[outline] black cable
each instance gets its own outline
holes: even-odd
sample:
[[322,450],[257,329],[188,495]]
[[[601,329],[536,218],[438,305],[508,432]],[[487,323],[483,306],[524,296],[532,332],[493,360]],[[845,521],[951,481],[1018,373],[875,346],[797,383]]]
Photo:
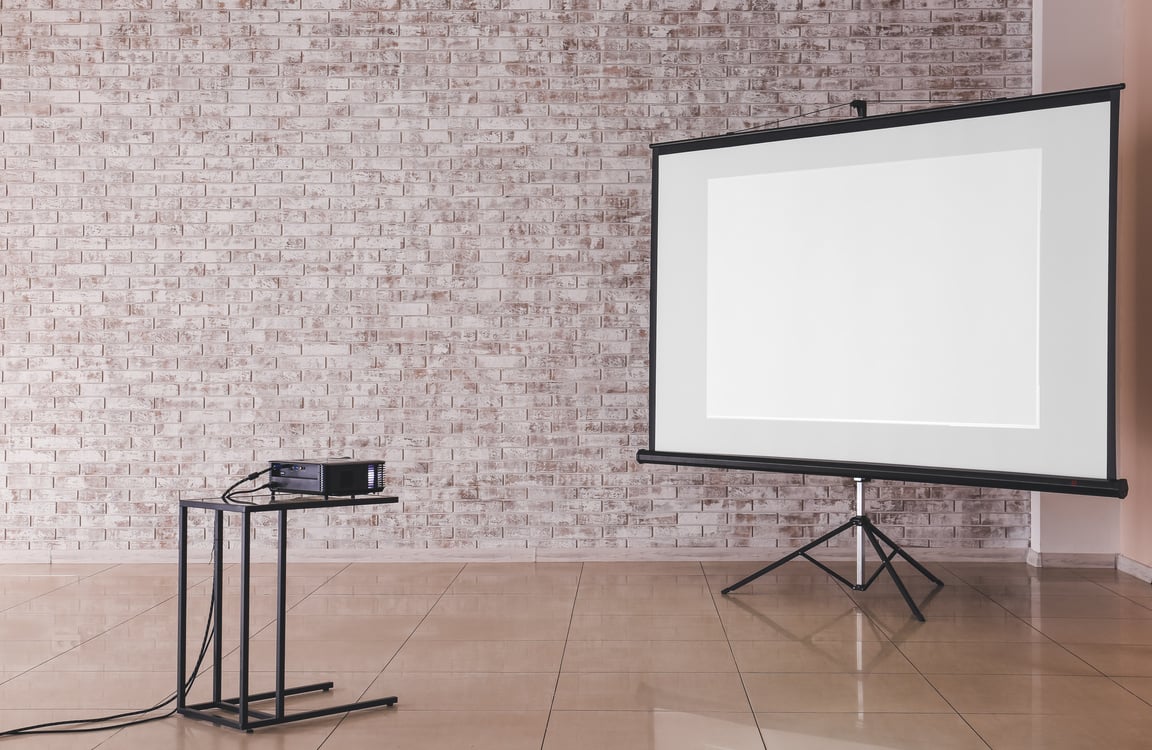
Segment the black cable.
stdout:
[[253,480],[266,473],[270,473],[270,468],[259,472],[255,472],[234,483],[229,488],[219,495],[209,497],[193,498],[184,498],[187,500],[205,502],[221,501],[228,502],[233,495],[240,494],[248,494],[271,486],[266,484],[259,487],[247,490],[236,490],[235,488],[244,482]]
[[[271,501],[275,496],[271,494],[261,494],[256,496],[251,500],[242,500],[235,497],[235,495],[230,496],[231,502],[230,504],[245,505],[256,505],[265,500]],[[268,485],[256,488],[255,488],[249,492],[255,493],[267,489]]]
[[238,495],[250,495],[272,487],[271,483],[265,483],[265,484],[245,490],[236,490],[230,493],[228,497],[232,498]]
[[267,483],[266,484],[246,490],[235,490],[222,497],[223,501],[228,504],[251,505],[257,504],[249,500],[238,499],[237,495],[250,495],[269,488],[272,485]]
[[85,724],[109,720],[113,717],[106,717],[102,719],[73,720],[68,722],[56,722],[30,726],[4,732],[0,732],[0,739],[12,736],[16,737],[30,735],[67,734],[75,734],[120,729],[169,718],[176,712],[174,708],[167,713],[159,716],[145,718],[119,724],[101,726],[81,727],[66,729],[41,729],[41,727],[51,727],[70,723]]
[[[239,480],[234,483],[221,494],[221,500],[226,503],[231,504],[251,504],[244,501],[234,501],[233,494],[243,494],[244,491],[237,491],[238,487],[245,482],[254,480],[271,471],[271,467],[258,472],[254,472]],[[267,484],[264,487],[256,488],[258,490],[268,486]]]

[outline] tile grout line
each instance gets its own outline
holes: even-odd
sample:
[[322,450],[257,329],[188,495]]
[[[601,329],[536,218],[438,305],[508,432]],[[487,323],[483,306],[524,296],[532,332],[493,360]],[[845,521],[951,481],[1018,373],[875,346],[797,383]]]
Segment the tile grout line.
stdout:
[[[744,677],[744,673],[736,656],[728,630],[720,613],[716,598],[717,594],[710,591],[713,607],[731,657],[743,690],[754,725],[762,747],[766,750],[770,750],[764,737],[764,732],[756,713]],[[706,586],[711,589],[708,573],[701,562],[701,571],[704,576]]]
[[567,655],[575,614],[575,606],[580,596],[585,570],[585,564],[581,561],[575,592],[573,596],[572,606],[569,616],[569,621],[564,639],[564,643],[553,686],[552,698],[550,702],[543,732],[540,742],[540,750],[544,750],[548,735],[548,731],[552,724],[552,719],[559,688],[559,682],[564,670],[564,662]]
[[[409,634],[405,637],[392,655],[385,663],[376,676],[360,694],[359,700],[364,700],[368,692],[384,675],[387,669],[396,657],[430,615],[432,611],[447,594],[452,586],[466,570],[468,563],[463,563],[444,588],[436,597],[436,601],[431,604]],[[320,750],[331,738],[335,733],[354,712],[350,712],[340,716],[330,732],[320,741],[316,750]],[[357,563],[350,563],[342,570],[346,569]],[[394,705],[400,705],[399,701]]]

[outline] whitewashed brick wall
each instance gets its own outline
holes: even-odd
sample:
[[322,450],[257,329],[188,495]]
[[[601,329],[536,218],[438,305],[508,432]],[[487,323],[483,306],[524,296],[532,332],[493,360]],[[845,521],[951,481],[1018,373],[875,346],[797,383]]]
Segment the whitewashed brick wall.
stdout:
[[[347,551],[411,549],[517,553],[584,548],[718,548],[791,546],[850,516],[853,488],[844,480],[638,466],[634,452],[646,444],[649,143],[766,124],[860,97],[881,113],[922,103],[1026,94],[1030,89],[1030,1],[1024,0],[0,0],[0,554],[87,553],[172,549],[177,499],[209,496],[273,458],[385,457],[400,504],[373,514],[311,513],[296,525],[296,546]],[[1024,493],[884,483],[870,486],[881,525],[909,545],[966,548],[1027,546],[1030,507]]]

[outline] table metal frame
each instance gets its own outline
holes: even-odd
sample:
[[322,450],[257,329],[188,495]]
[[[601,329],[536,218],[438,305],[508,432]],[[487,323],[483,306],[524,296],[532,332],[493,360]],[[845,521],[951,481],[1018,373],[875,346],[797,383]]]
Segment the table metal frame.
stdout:
[[[331,681],[285,688],[286,622],[287,517],[289,510],[343,507],[395,503],[399,499],[389,495],[352,497],[275,500],[262,504],[232,504],[219,501],[181,500],[179,505],[177,710],[181,715],[248,732],[258,728],[377,707],[395,705],[399,699],[395,696],[325,707],[315,710],[285,713],[285,697],[330,689],[335,685]],[[187,703],[188,531],[188,512],[190,508],[209,510],[214,513],[213,600],[212,700],[192,704]],[[276,512],[278,519],[275,690],[253,694],[249,692],[250,589],[251,579],[251,520],[254,513]],[[238,697],[222,698],[224,526],[224,513],[238,513],[241,517],[240,573],[239,674]],[[253,709],[250,704],[274,700],[273,712]]]

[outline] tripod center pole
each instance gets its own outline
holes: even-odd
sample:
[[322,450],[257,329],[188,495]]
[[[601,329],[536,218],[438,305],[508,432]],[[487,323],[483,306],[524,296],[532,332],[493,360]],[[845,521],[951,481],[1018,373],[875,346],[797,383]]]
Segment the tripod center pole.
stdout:
[[[855,529],[856,543],[856,583],[859,587],[864,585],[864,572],[865,538],[862,530],[858,525]],[[856,517],[865,517],[864,498],[864,486],[865,478],[855,477],[854,479],[856,490]]]

